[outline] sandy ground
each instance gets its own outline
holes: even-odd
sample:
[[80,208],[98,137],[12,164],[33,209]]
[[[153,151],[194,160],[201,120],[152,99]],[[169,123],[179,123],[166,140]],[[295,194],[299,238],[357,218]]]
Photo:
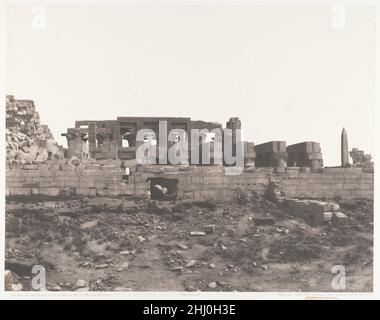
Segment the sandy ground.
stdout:
[[[170,202],[140,201],[118,198],[86,198],[80,199],[18,198],[8,199],[6,205],[6,268],[12,271],[15,283],[21,283],[24,290],[31,290],[31,268],[36,264],[45,266],[48,290],[70,291],[74,290],[85,291],[247,291],[252,292],[289,291],[294,292],[317,291],[337,291],[332,285],[333,277],[332,268],[336,265],[344,265],[346,274],[345,289],[338,290],[353,292],[372,292],[373,252],[373,202],[362,200],[341,202],[342,211],[349,217],[347,226],[326,225],[319,227],[313,227],[283,212],[273,203],[255,195],[240,195],[231,203],[199,202]],[[258,217],[274,217],[274,224],[258,226],[254,219]],[[205,232],[192,236],[191,232]]]

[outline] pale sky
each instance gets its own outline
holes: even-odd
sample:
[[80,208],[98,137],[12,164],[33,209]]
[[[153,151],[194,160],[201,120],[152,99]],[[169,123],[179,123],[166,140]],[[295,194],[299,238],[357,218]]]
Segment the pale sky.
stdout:
[[113,120],[120,116],[185,116],[197,120],[215,121],[224,124],[233,115],[241,118],[244,138],[257,144],[272,140],[286,140],[288,145],[304,141],[320,141],[326,167],[340,164],[340,130],[345,126],[348,134],[349,148],[358,147],[368,153],[374,153],[375,41],[375,11],[373,7],[346,7],[345,28],[336,30],[332,26],[333,13],[331,7],[219,6],[144,6],[61,5],[46,6],[46,25],[44,29],[34,29],[36,15],[31,6],[8,6],[7,19],[7,60],[6,91],[17,98],[34,99],[43,124],[48,124],[56,139],[66,147],[66,139],[60,135],[77,120]]

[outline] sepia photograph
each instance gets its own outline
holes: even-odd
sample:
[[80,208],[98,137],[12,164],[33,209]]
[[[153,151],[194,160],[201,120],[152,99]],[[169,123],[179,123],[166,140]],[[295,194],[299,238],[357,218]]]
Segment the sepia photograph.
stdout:
[[374,293],[374,189],[376,76],[376,7],[372,5],[262,5],[215,2],[159,3],[117,2],[73,3],[7,3],[5,11],[5,62],[4,129],[5,133],[4,288],[6,292],[44,292],[52,296],[62,292],[181,293],[285,293],[310,294]]

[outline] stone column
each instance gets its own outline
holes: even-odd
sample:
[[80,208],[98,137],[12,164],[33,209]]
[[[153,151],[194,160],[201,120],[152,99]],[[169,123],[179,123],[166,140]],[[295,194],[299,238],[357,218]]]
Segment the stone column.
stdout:
[[90,122],[88,125],[88,132],[89,150],[89,154],[91,158],[95,159],[96,147],[96,123],[94,122]]
[[[236,156],[236,144],[237,130],[240,130],[241,128],[241,122],[239,118],[237,117],[231,117],[227,123],[226,124],[226,128],[231,129],[232,131],[232,152],[233,156]],[[239,140],[238,142],[240,142]]]

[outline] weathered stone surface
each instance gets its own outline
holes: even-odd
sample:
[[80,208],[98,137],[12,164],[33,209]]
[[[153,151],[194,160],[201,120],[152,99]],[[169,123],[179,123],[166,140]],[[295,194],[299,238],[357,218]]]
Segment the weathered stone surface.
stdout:
[[347,134],[345,128],[343,128],[341,135],[341,165],[342,167],[346,167],[349,166],[349,156],[348,145],[348,141]]
[[[208,168],[193,166],[191,171],[179,171],[161,174],[158,176],[178,179],[178,197],[184,199],[211,199],[226,201],[233,199],[235,190],[250,191],[263,195],[267,192],[270,181],[270,176],[277,177],[281,192],[277,196],[283,196],[291,198],[320,198],[333,199],[337,197],[341,199],[364,198],[373,199],[374,173],[363,173],[361,168],[324,168],[324,173],[311,173],[299,172],[286,168],[285,173],[276,173],[273,168],[256,168],[256,172],[244,172],[238,175],[229,176],[222,173],[218,167],[212,166]],[[22,165],[13,165],[6,168],[6,195],[20,195],[43,194],[55,196],[62,192],[67,194],[66,190],[73,190],[72,194],[88,196],[107,196],[114,197],[125,195],[149,197],[149,177],[157,177],[156,168],[151,172],[145,168],[144,172],[136,171],[131,174],[126,182],[121,172],[106,171],[100,170],[100,164],[87,164],[87,170],[77,170],[74,165],[62,163],[57,165],[53,160],[50,164]],[[320,212],[329,211],[338,211],[340,206],[327,200],[323,205],[317,203],[313,204]],[[62,166],[69,170],[60,170]]]

